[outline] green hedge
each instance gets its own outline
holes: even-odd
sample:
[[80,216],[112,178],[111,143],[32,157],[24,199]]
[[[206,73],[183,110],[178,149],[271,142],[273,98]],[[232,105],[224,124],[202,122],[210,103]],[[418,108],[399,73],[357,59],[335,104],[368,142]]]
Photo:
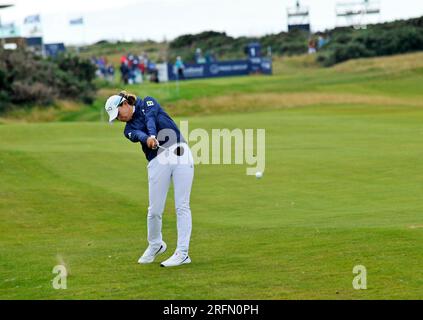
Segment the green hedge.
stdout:
[[330,32],[330,43],[321,50],[318,56],[318,61],[327,67],[350,59],[391,55],[423,50],[423,16],[421,18],[369,26],[366,30],[355,30],[351,28],[338,28]]
[[225,33],[210,31],[203,32],[195,35],[190,34],[181,36],[169,43],[169,61],[174,61],[177,56],[181,56],[184,61],[190,62],[194,61],[195,49],[200,47],[204,55],[207,53],[214,53],[218,59],[222,60],[227,59],[242,59],[246,57],[244,50],[246,45],[252,42],[261,42],[265,54],[265,52],[270,45],[274,54],[281,55],[286,55],[303,54],[307,52],[308,34],[307,32],[297,30],[288,33],[284,32],[265,36],[260,38],[248,37],[244,37],[234,38],[229,36]]
[[[366,29],[357,30],[351,27],[337,28],[324,32],[329,41],[319,52],[317,58],[323,65],[330,66],[350,59],[398,54],[423,50],[423,17],[414,19],[403,20],[380,24],[371,25]],[[258,38],[245,37],[233,38],[224,33],[209,31],[194,35],[190,34],[181,36],[169,43],[169,55],[170,61],[174,61],[175,57],[179,55],[187,62],[194,60],[194,53],[196,48],[201,48],[203,53],[212,52],[220,59],[237,59],[245,57],[244,48],[249,42],[261,42],[264,51],[270,46],[274,55],[287,55],[306,54],[308,47],[308,41],[310,37],[317,38],[317,34],[312,36],[307,32],[299,30],[268,35]]]
[[43,58],[26,51],[20,50],[16,51],[0,50],[0,112],[4,111],[13,106],[22,105],[48,105],[54,102],[54,100],[63,98],[82,101],[86,103],[92,103],[95,97],[96,89],[93,83],[95,76],[95,67],[88,61],[82,60],[77,57],[66,55],[61,56],[53,60]]

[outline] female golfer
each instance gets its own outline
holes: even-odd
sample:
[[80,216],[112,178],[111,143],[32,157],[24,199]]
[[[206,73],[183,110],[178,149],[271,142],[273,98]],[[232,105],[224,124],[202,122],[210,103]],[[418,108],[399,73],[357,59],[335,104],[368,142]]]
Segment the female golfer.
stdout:
[[162,237],[162,215],[164,210],[168,190],[172,179],[174,186],[178,238],[176,251],[170,258],[161,263],[161,267],[172,267],[192,262],[188,254],[192,225],[190,205],[190,196],[194,173],[194,167],[192,154],[174,121],[169,116],[155,99],[151,97],[140,98],[122,91],[119,95],[112,96],[107,100],[105,108],[109,115],[110,123],[116,119],[126,123],[124,134],[129,140],[135,143],[140,143],[148,161],[149,203],[147,220],[149,245],[139,260],[140,264],[152,263],[158,255],[166,252],[167,246]]

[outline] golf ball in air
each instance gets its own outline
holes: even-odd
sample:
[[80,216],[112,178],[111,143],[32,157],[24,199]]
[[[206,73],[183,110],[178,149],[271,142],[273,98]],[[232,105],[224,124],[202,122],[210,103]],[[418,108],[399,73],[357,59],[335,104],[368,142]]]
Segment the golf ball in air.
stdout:
[[261,172],[256,172],[256,177],[257,179],[261,179],[263,177],[263,173]]

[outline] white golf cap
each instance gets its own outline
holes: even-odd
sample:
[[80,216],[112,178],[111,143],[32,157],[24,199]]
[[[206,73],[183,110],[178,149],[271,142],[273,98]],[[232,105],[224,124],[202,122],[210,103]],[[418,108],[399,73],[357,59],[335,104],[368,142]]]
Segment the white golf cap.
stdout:
[[118,106],[127,100],[123,97],[118,95],[113,95],[107,99],[105,106],[105,110],[106,110],[109,116],[109,122],[111,122],[117,118],[118,114]]

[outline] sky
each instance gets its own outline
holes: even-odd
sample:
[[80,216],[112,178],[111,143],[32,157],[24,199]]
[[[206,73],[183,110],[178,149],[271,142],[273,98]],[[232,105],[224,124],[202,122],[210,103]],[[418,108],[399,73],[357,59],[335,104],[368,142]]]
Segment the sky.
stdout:
[[[296,1],[292,0],[120,0],[75,0],[69,1],[47,0],[0,0],[0,4],[7,3],[16,3],[15,7],[1,10],[0,15],[2,23],[15,22],[25,32],[23,21],[26,16],[37,14],[41,15],[44,43],[64,42],[68,44],[87,44],[102,40],[143,40],[150,39],[158,41],[173,39],[181,34],[194,33],[209,30],[224,32],[232,36],[259,36],[271,33],[276,33],[287,30],[287,7],[293,7]],[[313,31],[324,31],[344,22],[336,18],[335,11],[336,3],[341,1],[348,2],[353,2],[358,0],[301,0],[301,4],[310,8],[310,21]],[[379,0],[381,11],[380,16],[374,17],[375,22],[381,22],[423,16],[423,0]],[[68,21],[82,16],[85,23],[81,26],[70,26]]]

